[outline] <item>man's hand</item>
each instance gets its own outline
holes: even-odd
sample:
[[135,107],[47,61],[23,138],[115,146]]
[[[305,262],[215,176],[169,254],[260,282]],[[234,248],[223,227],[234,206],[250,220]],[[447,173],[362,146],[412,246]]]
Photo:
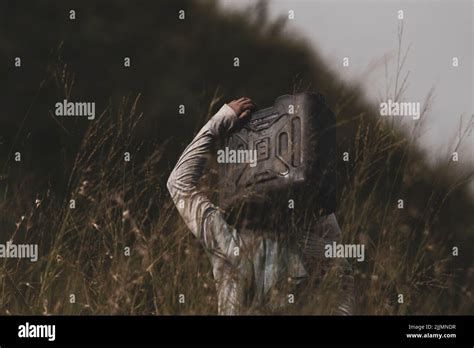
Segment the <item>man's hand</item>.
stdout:
[[255,110],[257,106],[256,105],[251,99],[246,97],[239,98],[241,99],[231,101],[231,102],[227,104],[233,109],[240,121],[245,121],[251,113],[251,112]]

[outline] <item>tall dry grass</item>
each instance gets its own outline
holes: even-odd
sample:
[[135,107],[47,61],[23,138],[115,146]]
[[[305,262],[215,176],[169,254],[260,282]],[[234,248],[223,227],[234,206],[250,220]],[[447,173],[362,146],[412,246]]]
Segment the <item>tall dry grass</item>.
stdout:
[[[36,263],[13,259],[0,259],[0,314],[215,314],[217,308],[213,281],[206,255],[178,216],[164,185],[170,169],[163,159],[167,144],[152,146],[141,143],[135,134],[142,115],[136,110],[141,96],[123,98],[121,105],[111,105],[87,128],[72,165],[65,166],[66,188],[62,195],[51,191],[39,192],[35,200],[31,200],[29,194],[1,202],[0,212],[18,218],[15,229],[5,232],[14,243],[39,243],[40,257]],[[348,163],[340,161],[340,205],[338,211],[345,243],[363,243],[366,247],[366,261],[362,263],[352,262],[355,275],[356,310],[358,314],[453,314],[470,313],[474,307],[468,278],[458,276],[470,270],[456,268],[451,249],[455,242],[449,232],[438,226],[439,213],[450,192],[439,188],[452,171],[448,162],[433,175],[415,147],[416,129],[410,134],[402,132],[392,124],[382,120],[370,121],[362,113],[350,121],[358,125],[349,145],[343,141],[339,153],[349,150],[352,160]],[[287,314],[331,314],[336,300],[334,296],[339,281],[336,273],[329,272],[322,281],[315,276],[306,289],[302,289],[299,304],[287,307]],[[67,66],[62,64],[50,71],[64,96],[70,94],[74,77],[67,72]],[[404,87],[404,81],[394,91],[397,100],[401,97]],[[451,184],[452,188],[470,178],[468,173]],[[399,197],[406,201],[405,209],[396,208]],[[221,99],[214,95],[209,112]],[[131,154],[130,163],[123,160],[126,152]],[[404,303],[397,303],[399,293],[404,295]],[[178,301],[181,294],[185,295],[185,304]],[[343,127],[346,121],[341,121],[337,127]],[[344,106],[335,105],[336,111]],[[429,105],[430,93],[425,104]]]

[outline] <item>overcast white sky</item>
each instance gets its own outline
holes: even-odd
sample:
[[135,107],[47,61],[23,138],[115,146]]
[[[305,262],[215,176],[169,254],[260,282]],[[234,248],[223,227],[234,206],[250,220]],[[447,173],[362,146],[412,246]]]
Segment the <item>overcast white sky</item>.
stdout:
[[[448,154],[447,144],[458,132],[461,114],[466,125],[473,113],[473,101],[474,97],[473,84],[473,34],[474,0],[393,1],[387,0],[370,1],[364,0],[325,0],[269,0],[270,16],[287,15],[289,10],[295,11],[295,19],[288,21],[287,28],[306,37],[330,67],[346,81],[363,85],[369,99],[377,106],[385,92],[386,81],[383,62],[372,69],[368,76],[364,72],[369,66],[386,55],[390,57],[388,62],[389,74],[393,76],[396,63],[397,42],[398,10],[404,10],[404,47],[412,45],[404,68],[410,71],[409,86],[402,101],[423,102],[430,88],[435,87],[435,97],[431,111],[424,123],[424,132],[419,142],[432,159]],[[256,0],[220,0],[223,7],[229,10],[243,9],[256,3]],[[460,160],[467,160],[474,164],[474,134],[471,134],[464,144]],[[350,57],[350,68],[342,68],[342,57]],[[459,67],[452,68],[452,57],[459,57]],[[405,119],[405,123],[416,122]]]

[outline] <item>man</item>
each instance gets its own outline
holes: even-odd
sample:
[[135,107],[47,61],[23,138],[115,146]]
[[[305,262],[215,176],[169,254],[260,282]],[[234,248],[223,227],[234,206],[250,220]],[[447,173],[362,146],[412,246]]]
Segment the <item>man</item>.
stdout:
[[[215,206],[198,186],[208,159],[215,144],[239,128],[249,117],[256,107],[255,103],[249,98],[241,98],[224,105],[205,125],[183,152],[168,180],[167,186],[178,211],[193,234],[201,243],[209,256],[216,284],[219,314],[231,315],[260,312],[266,309],[272,311],[284,309],[296,287],[309,278],[310,258],[318,260],[319,270],[323,272],[327,271],[329,262],[322,260],[324,245],[340,240],[340,230],[334,215],[328,215],[317,221],[305,237],[295,242],[282,224],[272,223],[264,206],[248,204],[246,211],[245,218],[237,230],[227,222],[223,212]],[[337,314],[352,314],[353,300],[353,280],[349,263],[344,259],[342,265],[344,274],[342,278],[344,291],[337,307]]]

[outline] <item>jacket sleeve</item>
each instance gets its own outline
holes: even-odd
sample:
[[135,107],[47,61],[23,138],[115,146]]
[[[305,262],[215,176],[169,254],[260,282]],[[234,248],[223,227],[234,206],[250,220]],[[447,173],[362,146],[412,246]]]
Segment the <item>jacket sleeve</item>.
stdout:
[[167,182],[167,186],[174,203],[187,226],[198,239],[205,238],[202,233],[203,225],[207,216],[212,212],[216,210],[216,208],[199,188],[198,183],[203,174],[204,168],[208,159],[211,155],[211,150],[215,142],[220,138],[235,130],[238,126],[239,120],[233,109],[225,103],[222,108],[209,120],[183,152],[173,170]]

